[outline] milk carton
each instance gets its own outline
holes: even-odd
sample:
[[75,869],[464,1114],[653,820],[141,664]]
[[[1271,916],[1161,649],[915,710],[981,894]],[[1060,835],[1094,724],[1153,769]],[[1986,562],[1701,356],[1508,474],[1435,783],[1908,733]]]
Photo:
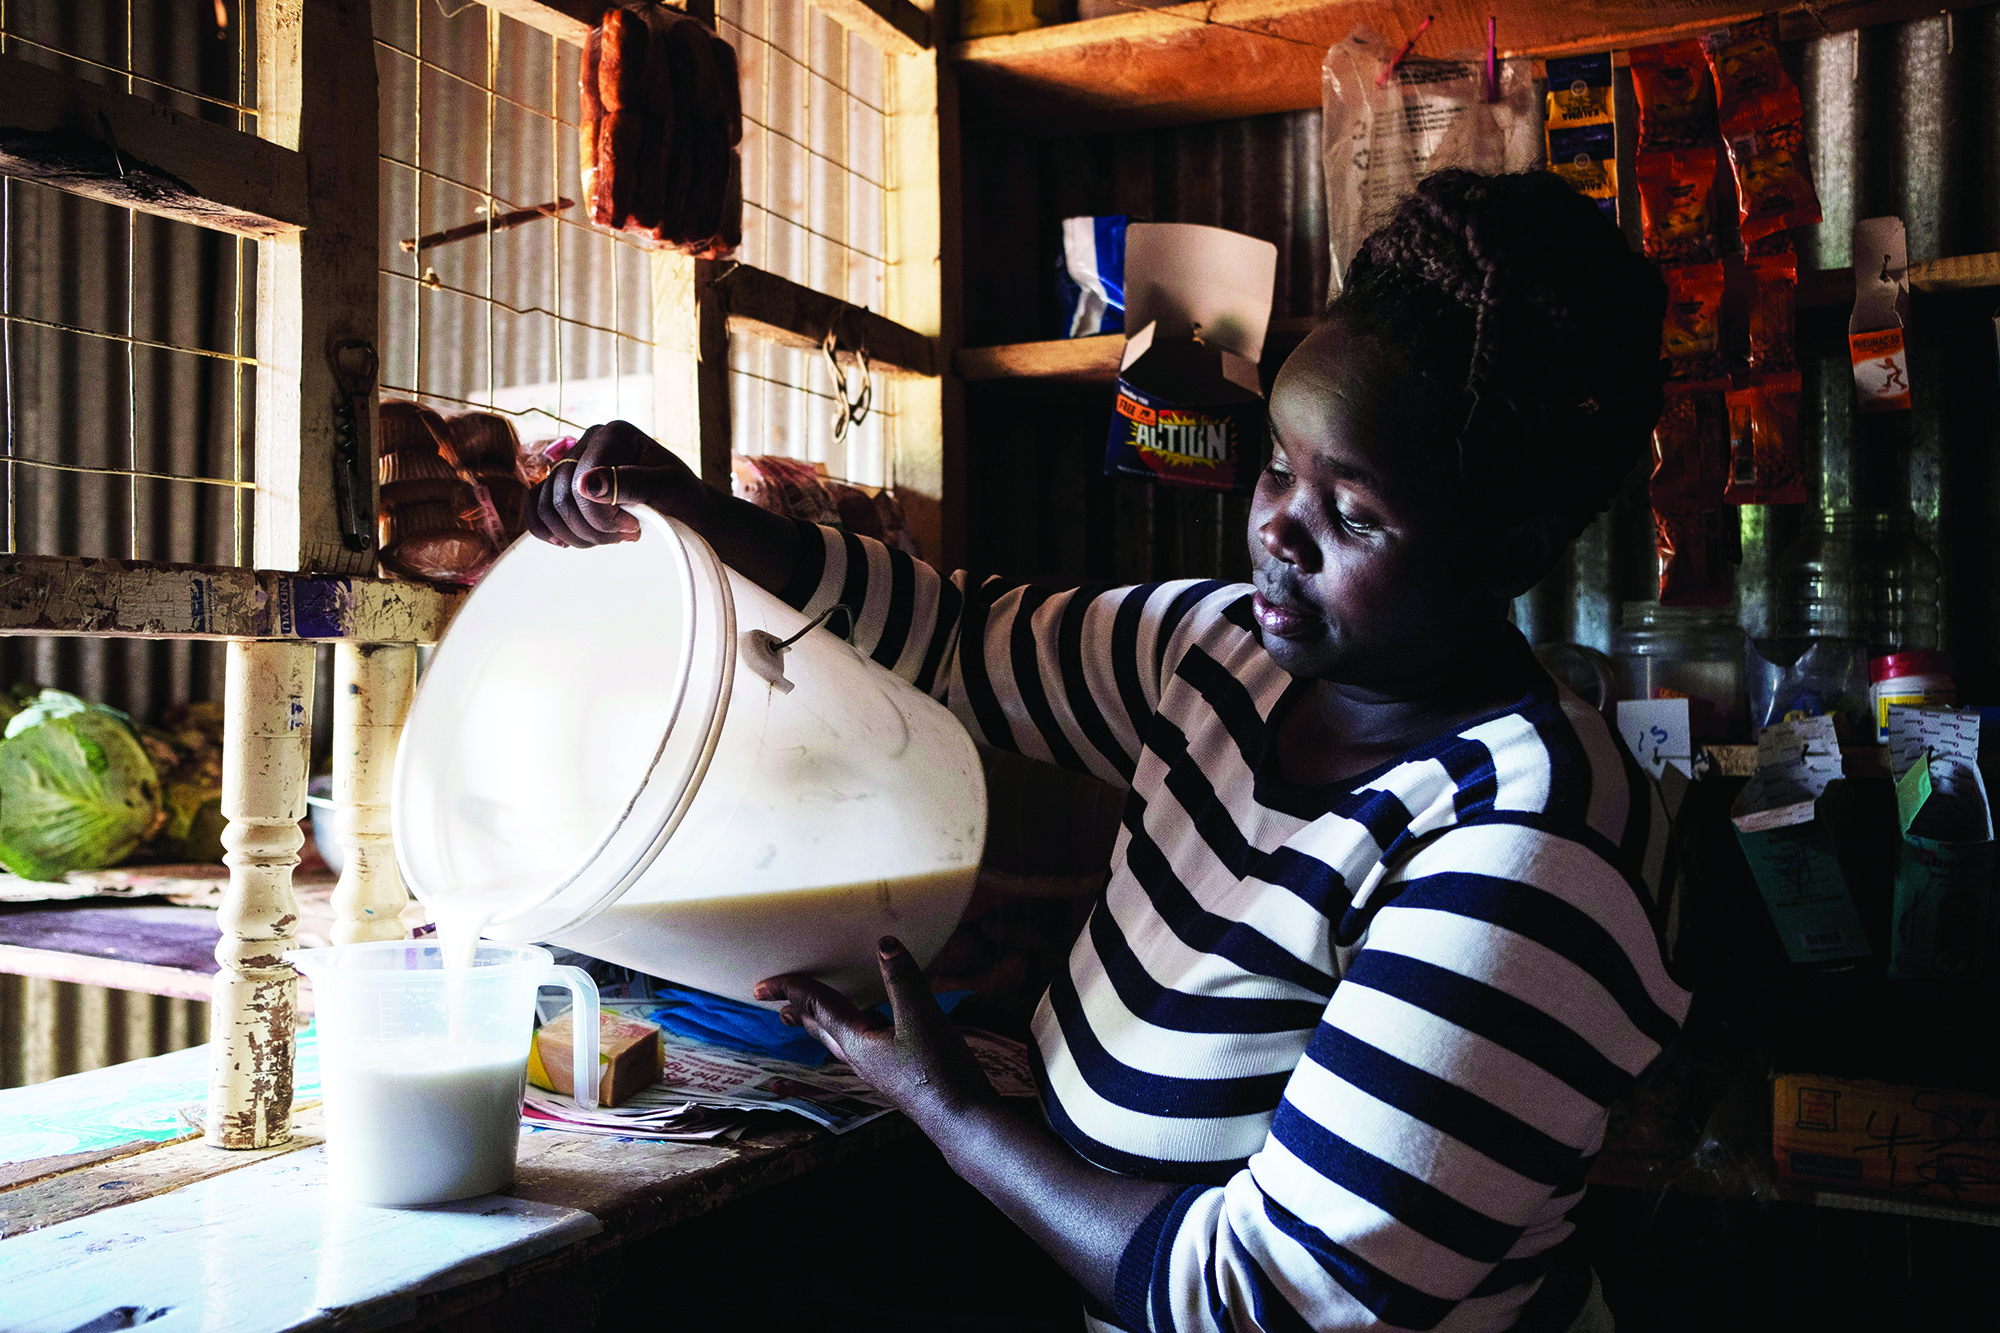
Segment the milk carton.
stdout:
[[1757,771],[1733,805],[1731,815],[1738,839],[1787,955],[1794,963],[1817,964],[1868,957],[1871,950],[1835,846],[1829,819],[1821,817],[1820,802],[1829,784],[1843,775],[1833,719],[1822,716],[1768,725],[1759,737]]
[[1980,975],[1993,967],[1995,922],[1993,825],[1984,782],[1977,763],[1981,720],[1978,711],[1891,706],[1889,710],[1889,751],[1904,844],[1894,892],[1889,976],[1907,979],[1941,979]]

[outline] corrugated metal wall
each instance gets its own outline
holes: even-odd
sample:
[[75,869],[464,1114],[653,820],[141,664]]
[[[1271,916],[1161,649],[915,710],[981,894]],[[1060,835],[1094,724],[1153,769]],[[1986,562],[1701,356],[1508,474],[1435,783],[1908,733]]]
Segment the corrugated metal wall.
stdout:
[[[1149,220],[1208,222],[1255,234],[1280,246],[1276,317],[1314,314],[1326,286],[1324,207],[1317,162],[1318,114],[1303,113],[1161,131],[1032,142],[973,125],[965,131],[967,344],[978,345],[1054,337],[1057,222],[1064,215],[1123,211]],[[1905,218],[1912,261],[2000,248],[2000,7],[1989,7],[1791,44],[1785,55],[1801,88],[1825,223],[1800,233],[1803,268],[1845,268],[1854,220],[1891,213]],[[1912,507],[1920,535],[1943,559],[1945,643],[1959,658],[1961,691],[2000,698],[2000,542],[2000,384],[1994,372],[1993,291],[1915,297],[1911,357],[1918,409],[1888,418],[1855,419],[1843,308],[1802,311],[1798,333],[1807,391],[1800,430],[1820,502]],[[1044,386],[969,385],[970,548],[982,569],[1124,580],[1245,571],[1243,503],[1104,479],[1099,472],[1109,393]],[[1516,608],[1531,638],[1606,646],[1619,602],[1646,598],[1652,576],[1651,521],[1640,476],[1555,573]],[[1739,593],[1748,630],[1768,633],[1772,564],[1799,532],[1803,508],[1745,508]]]
[[[145,347],[128,354],[121,343],[15,323],[8,328],[0,404],[14,455],[65,464],[229,478],[240,439],[248,473],[253,374],[244,374],[240,404],[230,362]],[[223,235],[143,216],[19,181],[3,181],[6,310],[27,318],[187,347],[229,351],[237,312],[237,243]],[[226,488],[15,467],[14,550],[228,564],[239,550]],[[0,1088],[32,1082],[206,1041],[207,1004],[13,976],[0,976]],[[28,681],[57,686],[151,719],[176,701],[220,697],[222,654],[217,645],[176,642],[0,637],[0,685]],[[232,102],[238,98],[237,32],[218,41],[209,0],[174,0],[131,10],[132,66],[138,72]],[[124,69],[128,10],[122,0],[10,0],[5,9],[8,55],[119,86],[123,76],[58,58],[33,43]],[[235,112],[140,82],[134,90],[190,113],[234,125]],[[245,353],[253,350],[255,314],[255,246],[245,244],[241,289]]]

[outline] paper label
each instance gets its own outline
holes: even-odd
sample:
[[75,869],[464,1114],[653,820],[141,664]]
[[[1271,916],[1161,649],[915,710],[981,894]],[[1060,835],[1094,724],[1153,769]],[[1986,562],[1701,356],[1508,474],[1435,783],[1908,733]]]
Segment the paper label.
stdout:
[[1871,951],[1858,911],[1855,907],[1824,821],[1813,820],[1796,826],[1753,832],[1738,831],[1738,839],[1788,958],[1801,964],[1867,957]]
[[1670,762],[1686,776],[1692,773],[1692,751],[1689,703],[1687,699],[1619,701],[1616,712],[1618,732],[1640,765],[1655,780],[1659,779]]
[[1911,406],[1906,350],[1903,328],[1891,328],[1850,335],[1851,357],[1860,410],[1864,412],[1908,410]]

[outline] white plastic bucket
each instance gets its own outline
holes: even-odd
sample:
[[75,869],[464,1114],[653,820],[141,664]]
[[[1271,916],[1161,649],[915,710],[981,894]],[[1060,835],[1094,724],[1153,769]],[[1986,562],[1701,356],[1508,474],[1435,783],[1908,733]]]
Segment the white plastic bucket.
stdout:
[[580,551],[523,538],[498,560],[460,610],[424,675],[399,747],[392,798],[393,834],[405,880],[430,909],[475,898],[497,910],[484,934],[497,940],[550,942],[713,993],[748,1000],[758,979],[790,970],[814,974],[861,1000],[880,994],[875,941],[892,932],[926,963],[959,921],[976,872],[987,820],[983,776],[971,738],[950,712],[825,630],[808,632],[783,653],[772,646],[806,629],[806,618],[734,572],[687,526],[635,506],[642,538]]

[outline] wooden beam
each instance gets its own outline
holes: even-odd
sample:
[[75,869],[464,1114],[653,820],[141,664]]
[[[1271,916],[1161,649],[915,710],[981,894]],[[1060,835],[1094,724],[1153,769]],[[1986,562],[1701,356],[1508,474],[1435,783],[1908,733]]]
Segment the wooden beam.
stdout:
[[287,639],[319,642],[432,643],[440,637],[464,595],[413,583],[359,577],[52,556],[0,556],[0,634],[220,640],[241,639]]
[[860,36],[886,55],[903,56],[914,55],[933,47],[931,16],[906,0],[811,0],[812,4],[844,27]]
[[368,573],[375,566],[375,407],[372,393],[357,404],[361,457],[356,543],[346,541],[337,497],[335,452],[337,387],[330,354],[345,339],[375,344],[380,291],[378,240],[378,90],[368,0],[258,0],[259,135],[306,157],[307,230],[259,244],[256,408],[254,562],[259,568]]
[[166,966],[0,944],[0,973],[204,1002],[210,1001],[213,985],[213,972],[198,972]]
[[[1913,262],[1907,269],[1909,284],[1916,292],[1933,293],[2000,286],[2000,251]],[[1797,304],[1801,309],[1851,306],[1855,296],[1853,269],[1846,269],[1801,272],[1797,292]]]
[[481,0],[489,8],[576,47],[582,46],[590,29],[599,23],[605,10],[611,7],[610,0]]
[[935,373],[936,360],[931,338],[905,325],[762,270],[745,265],[718,265],[713,287],[722,294],[730,331],[763,338],[788,346],[818,351],[829,326],[837,326],[842,346],[863,345],[876,369],[895,375],[927,377]]
[[160,103],[8,56],[0,56],[0,87],[6,90],[0,109],[0,173],[157,216],[260,239],[295,233],[307,222],[305,161],[299,154],[240,131],[176,111]]
[[968,381],[1025,379],[1109,385],[1115,383],[1125,343],[1124,334],[1115,334],[986,347],[960,349],[953,358],[958,376]]
[[[1202,121],[1321,107],[1321,63],[1327,49],[1363,25],[1399,42],[1414,32],[1412,14],[1436,16],[1417,49],[1426,54],[1483,50],[1487,15],[1496,15],[1503,56],[1535,57],[1589,49],[1623,49],[1701,32],[1769,10],[1744,0],[1445,0],[1413,10],[1388,0],[1204,0],[956,43],[948,51],[966,81],[968,106],[1032,132],[1069,134]],[[1839,0],[1827,4],[1781,6],[1780,33],[1789,40],[1973,7],[1970,0]]]

